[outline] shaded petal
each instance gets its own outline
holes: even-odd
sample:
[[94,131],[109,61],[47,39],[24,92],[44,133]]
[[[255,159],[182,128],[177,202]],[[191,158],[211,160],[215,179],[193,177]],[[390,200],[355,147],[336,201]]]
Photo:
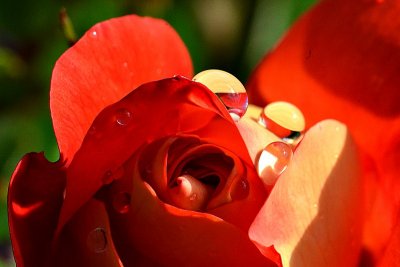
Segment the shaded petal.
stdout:
[[192,67],[190,57],[183,43],[177,34],[165,21],[151,18],[143,18],[133,15],[105,21],[94,26],[71,48],[62,55],[57,62],[53,71],[51,84],[50,103],[55,132],[61,152],[68,163],[79,148],[87,131],[97,114],[105,107],[119,100],[132,90],[136,88],[143,83],[177,75],[192,76]]
[[123,266],[115,249],[111,233],[108,217],[103,203],[95,199],[91,199],[85,204],[67,224],[53,249],[53,256],[52,266],[66,267],[69,266],[85,266],[108,267],[118,267]]
[[363,172],[367,186],[366,202],[369,213],[365,230],[365,243],[373,252],[377,258],[382,252],[396,221],[396,209],[400,202],[400,180],[396,174],[400,160],[399,148],[400,124],[400,91],[397,87],[400,83],[400,36],[398,32],[400,25],[400,2],[395,0],[376,1],[372,0],[326,0],[320,2],[315,8],[298,21],[276,49],[266,56],[256,70],[248,85],[250,99],[260,105],[279,100],[289,101],[302,109],[309,126],[325,118],[332,118],[342,121],[348,126],[354,137],[356,143],[361,147]]
[[58,217],[63,199],[63,194],[65,187],[65,182],[66,175],[64,171],[62,162],[52,163],[48,162],[42,153],[31,153],[24,156],[18,165],[12,176],[9,187],[8,198],[8,211],[10,232],[16,263],[20,266],[48,266],[48,259],[54,232],[56,228]]
[[329,120],[317,124],[308,131],[297,149],[289,166],[278,180],[266,202],[250,228],[250,238],[260,245],[261,250],[273,244],[282,257],[283,266],[353,266],[357,263],[361,245],[361,237],[363,216],[361,179],[359,177],[356,152],[354,144],[345,126],[335,121]]
[[151,258],[161,266],[265,266],[275,266],[272,262],[263,256],[249,239],[246,233],[234,226],[210,214],[194,212],[173,207],[160,201],[150,186],[141,179],[137,166],[133,165],[133,180],[130,176],[113,183],[107,203],[113,203],[113,199],[120,193],[129,192],[132,198],[128,212],[120,213],[112,205],[108,206],[112,231],[116,246],[123,262],[128,266],[135,266],[137,256],[131,254],[132,249],[136,249],[144,257]]

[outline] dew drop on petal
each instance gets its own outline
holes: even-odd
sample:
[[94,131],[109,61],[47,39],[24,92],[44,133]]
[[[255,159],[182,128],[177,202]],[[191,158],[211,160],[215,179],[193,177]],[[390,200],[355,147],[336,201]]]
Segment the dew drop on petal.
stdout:
[[241,179],[239,179],[234,186],[232,192],[231,190],[231,194],[232,200],[238,200],[243,199],[247,197],[249,193],[249,184],[247,180],[248,179],[243,178]]
[[131,200],[131,194],[127,192],[120,192],[116,194],[113,199],[113,208],[119,213],[124,214],[128,212],[130,208]]
[[248,97],[244,86],[236,77],[229,73],[224,71],[212,69],[201,72],[194,77],[193,80],[194,81],[201,83],[207,87],[218,96],[222,103],[224,104],[231,116],[234,121],[238,121],[245,113],[247,109],[248,105]]
[[303,132],[305,128],[305,120],[303,115],[301,111],[294,105],[287,102],[279,101],[271,103],[264,108],[260,115],[259,122],[262,125],[267,129],[276,135],[281,138],[287,143],[295,147],[301,140],[303,136]]
[[93,230],[88,234],[87,241],[87,245],[89,249],[96,253],[101,253],[107,250],[107,241],[106,232],[103,228],[99,227]]
[[98,35],[96,31],[92,31],[90,34],[91,37],[96,38]]
[[269,143],[262,151],[260,155],[258,160],[257,167],[258,174],[266,186],[273,185],[286,168],[290,161],[293,155],[293,151],[289,145],[283,142],[278,142]]
[[128,125],[131,119],[132,119],[132,115],[131,112],[126,109],[118,109],[115,115],[115,119],[116,123],[120,126],[124,126]]

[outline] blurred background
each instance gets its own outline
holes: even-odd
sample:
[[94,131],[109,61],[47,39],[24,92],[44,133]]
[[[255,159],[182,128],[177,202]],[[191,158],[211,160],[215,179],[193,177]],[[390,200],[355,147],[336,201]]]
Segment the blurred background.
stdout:
[[96,23],[110,18],[132,13],[166,19],[176,29],[189,49],[195,68],[195,73],[205,69],[216,68],[225,70],[233,74],[245,83],[251,71],[262,57],[279,39],[288,27],[306,10],[317,0],[167,0],[57,0],[13,1],[1,0],[0,5],[0,266],[14,266],[8,232],[6,199],[9,179],[20,158],[26,153],[32,151],[44,151],[49,160],[54,161],[58,159],[58,150],[51,124],[49,106],[49,87],[53,65],[57,59],[69,46],[63,32],[59,19],[60,11],[63,6],[67,11],[78,37]]

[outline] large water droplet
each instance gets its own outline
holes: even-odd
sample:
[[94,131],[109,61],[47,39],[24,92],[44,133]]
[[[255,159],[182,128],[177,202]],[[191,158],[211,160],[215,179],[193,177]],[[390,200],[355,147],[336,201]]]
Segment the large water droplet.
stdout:
[[232,200],[238,200],[243,199],[247,197],[249,193],[249,185],[248,181],[244,178],[240,179],[239,179],[234,186],[232,192],[231,190],[231,194]]
[[201,72],[192,79],[197,82],[202,83],[218,96],[227,109],[231,116],[234,121],[238,121],[245,113],[247,109],[248,105],[248,97],[245,89],[242,83],[234,76],[227,72],[213,69],[214,70],[208,70]]
[[87,246],[88,246],[90,250],[94,251],[96,253],[100,253],[104,252],[107,248],[107,241],[106,232],[102,227],[101,229],[100,227],[95,229],[90,232],[87,238]]
[[301,140],[305,126],[305,121],[304,117],[302,113],[297,107],[292,104],[282,101],[274,102],[266,106],[263,110],[261,114],[258,122],[279,137],[283,139],[287,143],[296,146]]
[[289,145],[283,142],[278,142],[271,143],[264,148],[259,157],[257,166],[257,170],[260,177],[263,181],[265,185],[273,185],[286,168],[290,161],[293,155],[293,151]]
[[132,117],[132,116],[131,112],[126,109],[120,109],[116,111],[115,119],[116,123],[121,126],[126,126],[131,121]]
[[124,214],[128,212],[130,208],[131,200],[131,194],[127,192],[119,192],[114,196],[113,203],[113,208],[119,213]]

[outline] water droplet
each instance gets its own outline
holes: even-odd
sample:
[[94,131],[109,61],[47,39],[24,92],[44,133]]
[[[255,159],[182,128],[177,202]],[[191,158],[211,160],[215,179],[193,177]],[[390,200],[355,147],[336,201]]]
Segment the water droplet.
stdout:
[[219,70],[206,70],[196,75],[193,79],[195,81],[203,84],[216,94],[227,109],[231,116],[234,121],[238,121],[245,113],[247,109],[248,105],[248,97],[245,89],[242,83],[234,76],[227,72]]
[[131,194],[127,192],[118,192],[114,197],[113,202],[113,206],[115,210],[119,213],[124,214],[128,212],[130,208],[131,200]]
[[378,4],[380,4],[384,3],[385,0],[376,0],[374,1]]
[[293,151],[289,145],[283,142],[278,142],[271,143],[264,148],[259,157],[257,166],[257,170],[260,177],[263,181],[265,185],[273,185],[286,168],[291,159],[293,155]]
[[231,190],[231,194],[232,200],[238,200],[243,199],[248,196],[249,192],[249,185],[248,181],[244,178],[240,179],[239,179],[234,186],[232,192]]
[[90,35],[92,36],[90,37],[96,38],[98,36],[96,31],[92,31]]
[[274,102],[266,106],[263,110],[261,114],[258,122],[279,137],[283,139],[283,141],[295,147],[301,140],[303,136],[303,132],[305,128],[305,121],[304,117],[302,113],[297,107],[292,104],[282,101]]
[[126,109],[118,109],[115,116],[115,121],[116,121],[118,125],[122,126],[126,126],[128,124],[132,118],[131,112]]
[[127,68],[128,67],[128,63],[126,62],[124,62],[123,65],[124,68]]
[[106,231],[102,228],[99,227],[91,231],[88,236],[87,241],[87,246],[88,246],[90,250],[94,251],[96,253],[100,253],[104,252],[107,248],[107,242]]

